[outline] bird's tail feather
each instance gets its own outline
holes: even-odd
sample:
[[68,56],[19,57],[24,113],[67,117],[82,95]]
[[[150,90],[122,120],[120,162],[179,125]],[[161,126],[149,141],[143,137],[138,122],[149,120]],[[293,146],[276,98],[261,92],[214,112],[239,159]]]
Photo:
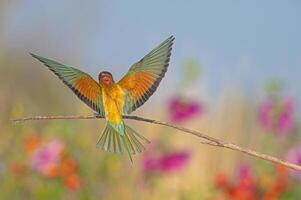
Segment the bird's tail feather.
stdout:
[[129,126],[125,125],[125,134],[122,135],[115,130],[108,122],[97,144],[97,147],[109,152],[116,153],[121,153],[119,154],[127,153],[132,163],[133,161],[131,155],[142,152],[144,149],[144,144],[146,144],[150,143],[146,138],[139,134],[131,128]]

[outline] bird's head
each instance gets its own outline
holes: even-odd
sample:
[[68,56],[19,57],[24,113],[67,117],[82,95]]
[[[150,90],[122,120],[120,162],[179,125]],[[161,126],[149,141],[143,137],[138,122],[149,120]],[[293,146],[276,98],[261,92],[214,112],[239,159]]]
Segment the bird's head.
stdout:
[[114,84],[114,80],[112,74],[110,72],[104,71],[102,72],[100,72],[99,75],[99,84],[105,86],[112,86],[110,85]]

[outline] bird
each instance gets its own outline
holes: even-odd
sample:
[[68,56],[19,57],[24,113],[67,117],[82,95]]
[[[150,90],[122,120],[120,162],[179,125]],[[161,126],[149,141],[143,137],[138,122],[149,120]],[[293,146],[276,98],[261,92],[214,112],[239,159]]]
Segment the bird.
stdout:
[[112,153],[127,154],[133,164],[132,155],[140,153],[146,148],[143,146],[151,142],[150,141],[127,125],[125,123],[122,116],[131,113],[144,104],[156,90],[167,71],[171,55],[172,47],[174,40],[174,36],[170,36],[136,63],[132,65],[128,71],[121,80],[115,83],[112,73],[105,71],[100,72],[98,76],[98,82],[88,74],[74,67],[62,64],[54,60],[50,59],[30,53],[31,56],[41,62],[50,70],[66,85],[74,92],[76,96],[96,112],[97,116],[105,118],[107,123],[96,145],[96,147]]

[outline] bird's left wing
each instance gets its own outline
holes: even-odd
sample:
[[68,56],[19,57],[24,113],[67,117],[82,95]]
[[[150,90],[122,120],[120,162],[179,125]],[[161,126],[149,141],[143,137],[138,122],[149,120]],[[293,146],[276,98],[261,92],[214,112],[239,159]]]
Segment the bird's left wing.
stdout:
[[128,72],[118,83],[126,92],[126,96],[124,109],[124,113],[128,114],[135,110],[147,101],[152,94],[154,93],[165,74],[168,67],[171,54],[172,46],[174,40],[174,36],[171,36],[150,52],[145,56],[138,62],[131,66]]
[[80,99],[100,115],[104,117],[104,110],[103,106],[102,101],[101,89],[98,83],[89,75],[75,68],[61,64],[57,62],[37,55],[30,54],[35,58],[42,62],[46,66],[64,82],[76,95]]

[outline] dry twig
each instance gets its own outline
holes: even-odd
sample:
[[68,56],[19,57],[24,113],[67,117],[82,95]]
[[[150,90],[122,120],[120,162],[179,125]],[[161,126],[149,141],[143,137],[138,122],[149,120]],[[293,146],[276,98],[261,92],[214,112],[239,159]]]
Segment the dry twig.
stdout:
[[[205,134],[192,130],[182,127],[174,125],[169,123],[163,122],[157,120],[149,119],[137,116],[123,116],[124,119],[128,119],[133,120],[145,122],[153,124],[156,124],[172,128],[187,133],[194,135],[202,139],[201,143],[213,146],[231,149],[232,150],[237,151],[268,161],[278,164],[281,164],[289,168],[296,170],[301,171],[301,166],[291,163],[285,161],[275,157],[262,153],[243,147],[240,146],[233,143],[214,138]],[[21,122],[36,120],[56,120],[61,119],[59,120],[86,119],[98,119],[103,117],[95,116],[33,116],[35,117],[31,117],[16,119],[11,120],[16,123]]]

